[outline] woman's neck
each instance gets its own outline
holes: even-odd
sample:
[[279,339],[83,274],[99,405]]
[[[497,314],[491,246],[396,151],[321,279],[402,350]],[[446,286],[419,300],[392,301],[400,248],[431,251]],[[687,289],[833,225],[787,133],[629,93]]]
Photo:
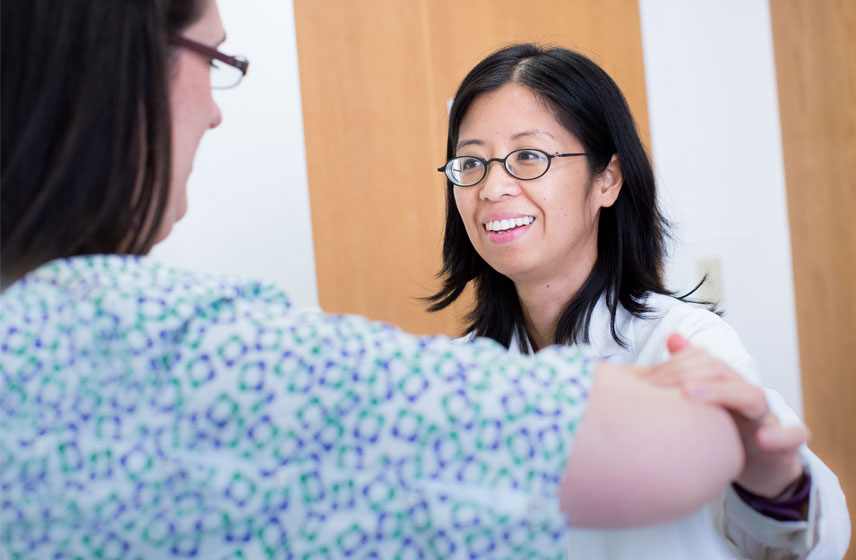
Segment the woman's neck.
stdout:
[[548,278],[526,281],[515,281],[515,285],[533,352],[555,343],[557,324],[567,305],[578,292],[589,276],[596,260],[596,254],[587,266],[578,266],[562,274],[556,274]]

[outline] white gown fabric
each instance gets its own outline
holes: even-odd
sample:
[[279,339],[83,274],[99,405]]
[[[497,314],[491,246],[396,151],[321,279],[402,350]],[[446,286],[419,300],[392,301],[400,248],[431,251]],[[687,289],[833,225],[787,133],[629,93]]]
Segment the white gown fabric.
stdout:
[[[575,560],[688,560],[783,559],[834,560],[844,557],[850,538],[850,523],[844,496],[837,478],[819,458],[804,445],[800,452],[813,483],[808,522],[781,522],[761,515],[742,502],[731,489],[692,515],[678,521],[630,530],[604,530],[570,529],[567,535],[567,558]],[[727,363],[752,383],[761,385],[757,365],[741,343],[736,332],[718,316],[704,309],[668,296],[652,294],[646,303],[654,311],[645,318],[636,317],[621,307],[616,318],[616,329],[628,345],[625,349],[611,337],[609,313],[603,297],[592,313],[589,343],[600,358],[616,364],[654,365],[668,359],[667,338],[674,333],[680,333],[694,345],[704,348]],[[777,392],[766,389],[767,399],[772,411],[787,425],[801,422]],[[517,352],[518,340],[512,340],[510,352]]]

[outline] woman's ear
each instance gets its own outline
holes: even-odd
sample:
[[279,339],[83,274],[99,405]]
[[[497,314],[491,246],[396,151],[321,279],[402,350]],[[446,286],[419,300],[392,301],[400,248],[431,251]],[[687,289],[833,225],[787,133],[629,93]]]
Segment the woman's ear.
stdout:
[[623,172],[620,161],[617,154],[613,154],[609,163],[599,177],[596,186],[596,195],[598,196],[601,207],[611,207],[615,202],[620,192],[623,182]]

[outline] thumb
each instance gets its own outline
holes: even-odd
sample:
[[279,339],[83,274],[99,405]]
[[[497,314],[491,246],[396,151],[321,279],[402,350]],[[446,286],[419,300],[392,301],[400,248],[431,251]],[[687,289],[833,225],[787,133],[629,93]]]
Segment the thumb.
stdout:
[[769,452],[794,451],[807,441],[808,437],[808,429],[801,425],[786,427],[776,425],[760,427],[756,433],[756,440],[761,448]]
[[667,346],[670,353],[674,355],[682,350],[686,349],[690,347],[690,342],[683,336],[677,333],[672,333],[674,334],[670,335],[667,341]]

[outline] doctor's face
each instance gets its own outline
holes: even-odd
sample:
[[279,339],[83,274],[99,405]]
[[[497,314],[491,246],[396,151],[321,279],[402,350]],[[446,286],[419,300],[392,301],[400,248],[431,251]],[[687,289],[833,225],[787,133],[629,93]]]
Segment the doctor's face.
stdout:
[[[490,163],[485,177],[473,187],[454,187],[455,202],[471,242],[478,253],[491,267],[516,282],[526,281],[547,282],[554,276],[582,266],[591,268],[597,255],[597,232],[600,207],[608,205],[593,184],[585,156],[551,158],[548,172],[535,180],[521,180],[510,175],[499,161]],[[502,158],[513,151],[527,148],[541,150],[549,155],[585,152],[580,141],[557,121],[548,105],[527,87],[517,83],[509,83],[497,90],[479,95],[469,107],[460,125],[456,156],[477,156],[483,159]],[[531,157],[526,151],[512,158]]]

